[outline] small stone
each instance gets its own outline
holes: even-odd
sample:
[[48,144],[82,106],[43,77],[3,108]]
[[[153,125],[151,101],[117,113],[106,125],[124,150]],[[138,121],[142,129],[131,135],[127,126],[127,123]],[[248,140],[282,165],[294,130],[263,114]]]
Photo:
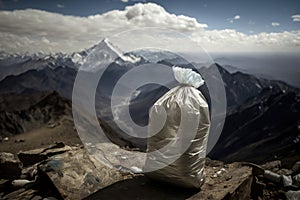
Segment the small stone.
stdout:
[[292,177],[291,176],[287,176],[283,175],[281,176],[282,178],[283,186],[286,187],[292,186],[293,182]]
[[35,196],[30,200],[42,200],[44,198],[40,196]]
[[300,171],[300,161],[297,162],[293,165],[292,170],[294,173],[299,173]]
[[220,171],[225,172],[227,170],[225,168],[221,168]]
[[226,181],[230,181],[228,180],[232,179],[232,176],[229,176],[225,178]]
[[17,139],[13,142],[18,143],[22,143],[26,141],[23,139]]
[[142,171],[143,170],[135,166],[132,166],[130,169],[135,173],[141,173]]
[[121,159],[126,160],[128,158],[125,156],[121,156]]
[[20,179],[12,181],[12,185],[15,187],[23,187],[28,184],[32,182],[33,181],[31,181],[24,179]]
[[293,177],[295,181],[295,182],[299,187],[300,185],[300,174],[298,174]]
[[52,197],[47,197],[42,200],[58,200],[56,198]]
[[276,183],[280,183],[281,179],[281,176],[278,174],[268,170],[265,170],[264,177],[269,180]]

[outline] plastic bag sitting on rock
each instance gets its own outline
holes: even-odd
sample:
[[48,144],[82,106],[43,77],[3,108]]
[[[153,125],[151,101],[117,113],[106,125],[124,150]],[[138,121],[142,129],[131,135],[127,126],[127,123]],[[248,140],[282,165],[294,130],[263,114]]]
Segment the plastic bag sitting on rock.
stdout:
[[204,80],[202,79],[201,75],[191,70],[178,67],[173,67],[174,77],[181,84],[170,90],[157,101],[150,110],[148,132],[147,150],[148,152],[145,167],[146,175],[150,178],[174,184],[179,186],[191,188],[200,188],[204,181],[205,176],[204,171],[207,143],[208,136],[210,125],[210,121],[209,110],[207,102],[203,95],[197,88],[204,84]]

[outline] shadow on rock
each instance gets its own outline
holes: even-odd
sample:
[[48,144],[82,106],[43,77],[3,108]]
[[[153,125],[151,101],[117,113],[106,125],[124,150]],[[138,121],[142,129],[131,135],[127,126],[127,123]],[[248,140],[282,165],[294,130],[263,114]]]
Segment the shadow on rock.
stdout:
[[172,200],[174,199],[179,200],[183,200],[189,198],[200,191],[197,189],[189,189],[181,188],[153,181],[143,176],[138,176],[140,177],[135,177],[131,179],[118,182],[99,191],[85,198],[85,200],[108,199],[112,199],[112,200],[116,199],[121,200],[133,199],[148,200],[159,199]]

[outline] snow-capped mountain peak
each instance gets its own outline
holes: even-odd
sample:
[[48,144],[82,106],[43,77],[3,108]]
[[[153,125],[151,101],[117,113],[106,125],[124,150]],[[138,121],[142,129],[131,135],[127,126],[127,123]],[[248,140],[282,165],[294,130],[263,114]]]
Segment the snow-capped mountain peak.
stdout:
[[128,62],[133,63],[139,62],[141,59],[141,57],[138,57],[132,54],[124,54],[124,52],[116,46],[109,41],[109,39],[105,38],[99,43],[86,51],[90,52],[89,53],[93,51],[105,50],[108,52],[114,52],[117,56],[118,57],[124,62]]

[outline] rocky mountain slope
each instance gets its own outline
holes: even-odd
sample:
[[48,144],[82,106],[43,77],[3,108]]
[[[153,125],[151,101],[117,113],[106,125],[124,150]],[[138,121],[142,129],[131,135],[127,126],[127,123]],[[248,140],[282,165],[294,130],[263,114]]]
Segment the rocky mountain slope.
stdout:
[[0,127],[1,137],[9,136],[22,133],[27,132],[34,129],[44,125],[53,126],[58,123],[60,123],[60,120],[64,117],[71,117],[71,105],[70,101],[62,97],[56,92],[46,94],[44,93],[40,94],[22,95],[3,95],[0,97],[1,105],[1,110],[0,117],[1,123]]
[[300,94],[290,91],[279,91],[277,94],[270,89],[266,89],[258,95],[238,107],[227,116],[222,134],[213,150],[208,154],[213,158],[218,158],[225,161],[248,160],[246,161],[263,162],[275,159],[280,159],[290,164],[299,158],[300,152],[299,146],[300,130],[300,120],[299,116],[300,110]]

